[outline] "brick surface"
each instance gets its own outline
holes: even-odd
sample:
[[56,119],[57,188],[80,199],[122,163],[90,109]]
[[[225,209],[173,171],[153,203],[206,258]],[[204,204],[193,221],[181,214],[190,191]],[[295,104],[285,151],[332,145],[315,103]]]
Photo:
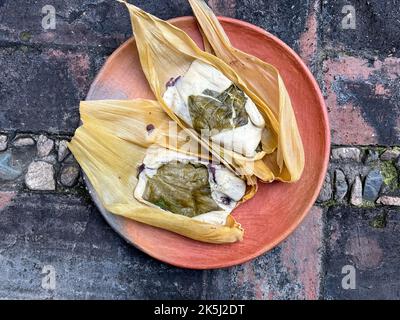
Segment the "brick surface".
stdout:
[[318,299],[320,290],[319,283],[321,272],[323,241],[323,212],[321,208],[314,207],[300,227],[285,241],[278,247],[269,253],[258,258],[253,261],[231,269],[211,271],[207,279],[207,298],[218,299]]
[[[202,271],[185,270],[168,266],[148,257],[126,243],[107,226],[87,196],[82,197],[64,194],[38,194],[1,192],[0,197],[0,251],[0,298],[51,298],[74,299],[137,298],[141,299],[156,298],[174,299],[183,298],[215,298],[272,299],[317,298],[319,293],[319,276],[321,264],[320,250],[322,233],[322,209],[315,208],[296,232],[280,246],[270,253],[242,266],[218,271]],[[56,271],[56,290],[46,290],[42,288],[42,267],[51,265]]]
[[231,17],[235,17],[236,13],[237,0],[208,0],[208,4],[217,15],[219,15]]
[[30,47],[13,47],[0,50],[0,68],[2,72],[0,79],[0,92],[1,106],[0,113],[1,129],[11,131],[35,132],[66,133],[73,134],[79,123],[79,115],[78,108],[80,100],[84,98],[98,68],[95,59],[91,59],[91,51],[48,49],[38,49]]
[[[399,79],[400,75],[399,40],[400,23],[398,19],[400,4],[397,0],[381,2],[382,1],[354,1],[350,3],[346,1],[322,1],[319,33],[322,40],[321,49],[326,57],[322,62],[322,70],[323,75],[320,82],[323,87],[331,120],[332,138],[332,143],[349,145],[353,144],[368,145],[372,144],[387,145],[399,145],[400,134],[399,129],[400,116],[399,111],[399,98],[400,94]],[[342,10],[345,5],[352,5],[355,9],[355,29],[343,29],[342,22],[346,15]]]
[[[329,299],[400,299],[400,277],[398,271],[398,255],[400,248],[400,242],[398,238],[398,233],[400,229],[400,218],[397,210],[384,208],[376,209],[367,209],[345,208],[330,208],[328,215],[328,233],[324,298]],[[346,275],[342,273],[342,268],[347,265],[354,266],[356,273],[356,288],[347,290],[342,289],[342,279]],[[377,219],[384,220],[383,226],[376,228]]]
[[[0,193],[0,298],[36,299],[41,298],[85,299],[126,298],[163,298],[167,299],[180,298],[200,298],[203,288],[201,271],[192,271],[169,267],[150,258],[124,242],[119,236],[110,229],[87,198],[69,195],[41,194],[21,194]],[[41,274],[43,266],[53,266],[56,273],[56,290],[47,290],[42,288],[42,280],[45,275]]]
[[261,27],[280,38],[296,50],[299,50],[299,38],[306,28],[306,24],[309,7],[309,1],[307,0],[292,1],[286,0],[283,1],[279,0],[236,0],[236,17],[243,20],[250,22]]
[[400,58],[392,57],[368,59],[340,54],[335,57],[329,58],[323,62],[325,96],[331,122],[333,144],[356,144],[367,145],[371,144],[390,145],[399,144],[400,140],[399,124],[400,120],[399,105],[400,89]]
[[[116,1],[92,0],[70,0],[66,1],[56,0],[51,2],[44,0],[36,1],[28,4],[23,0],[2,0],[0,7],[0,43],[46,44],[90,46],[102,46],[114,49],[131,35],[131,28],[127,11],[124,6]],[[166,1],[149,1],[141,0],[133,2],[138,6],[164,19],[190,14],[190,8],[187,2],[182,0]],[[56,30],[44,30],[42,26],[42,19],[46,16],[42,12],[42,7],[50,4],[55,7],[56,13]]]
[[[324,42],[330,47],[337,51],[340,50],[349,50],[353,52],[367,51],[370,54],[389,55],[400,56],[399,48],[400,44],[399,34],[400,32],[400,23],[399,19],[400,11],[400,1],[396,0],[388,0],[384,1],[376,0],[371,0],[367,1],[361,0],[354,0],[350,1],[344,0],[338,0],[334,1],[323,1],[322,11],[323,31]],[[355,10],[355,29],[342,29],[342,20],[346,17],[346,13],[342,13],[342,10],[345,5],[352,5]]]
[[317,69],[315,65],[318,52],[318,48],[320,44],[320,37],[318,31],[320,23],[319,19],[321,11],[321,4],[320,0],[314,0],[310,1],[309,8],[309,12],[306,21],[305,28],[299,39],[299,46],[298,50],[300,55],[306,63],[311,69],[312,72],[317,73]]

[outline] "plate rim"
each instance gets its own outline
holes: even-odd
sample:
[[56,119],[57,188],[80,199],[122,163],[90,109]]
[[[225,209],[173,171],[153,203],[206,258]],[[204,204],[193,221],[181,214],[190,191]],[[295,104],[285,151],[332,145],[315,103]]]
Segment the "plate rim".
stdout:
[[[99,211],[110,227],[121,237],[128,243],[153,258],[166,264],[181,268],[196,270],[206,270],[227,268],[242,264],[252,260],[273,249],[285,240],[299,227],[314,205],[322,188],[326,174],[328,169],[331,146],[330,126],[328,113],[322,93],[316,79],[300,56],[288,45],[282,40],[262,28],[245,21],[230,17],[218,16],[219,21],[238,25],[263,34],[275,42],[291,55],[300,66],[310,81],[318,99],[322,111],[325,143],[323,168],[313,195],[312,199],[302,214],[297,216],[290,227],[272,242],[263,246],[258,250],[253,253],[228,262],[218,263],[213,263],[212,265],[202,266],[191,265],[190,262],[186,263],[177,263],[161,256],[159,256],[135,243],[128,238],[119,230],[115,226],[111,220],[110,214],[102,205],[86,174],[82,170],[83,180],[92,200]],[[103,65],[97,73],[92,83],[86,96],[85,100],[89,100],[108,62],[116,57],[117,55],[134,41],[134,36],[132,36],[122,43],[105,61]],[[193,16],[182,16],[166,20],[172,24],[197,19]],[[123,217],[117,216],[118,218],[127,219]]]

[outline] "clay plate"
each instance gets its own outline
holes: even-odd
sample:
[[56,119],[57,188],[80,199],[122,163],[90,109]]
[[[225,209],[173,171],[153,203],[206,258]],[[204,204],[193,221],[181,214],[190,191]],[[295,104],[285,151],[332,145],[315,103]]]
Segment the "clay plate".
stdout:
[[[85,179],[92,196],[100,211],[112,228],[130,243],[151,256],[164,262],[180,267],[198,269],[207,269],[227,267],[243,263],[260,255],[273,248],[286,238],[302,221],[316,200],[326,173],[330,148],[330,139],[327,113],[321,93],[315,80],[305,65],[295,52],[279,39],[254,25],[231,18],[219,18],[234,46],[276,66],[283,77],[292,100],[304,144],[306,159],[305,170],[301,180],[294,184],[275,183],[269,184],[261,184],[259,191],[255,197],[234,211],[233,216],[241,223],[245,230],[244,240],[239,243],[224,245],[212,245],[191,240],[173,233],[110,214],[101,205],[90,183]],[[126,42],[111,55],[93,82],[87,100],[112,99],[154,98],[142,72],[134,39],[132,38]],[[187,32],[201,47],[202,45],[201,37],[193,17],[182,17],[171,20],[173,24]]]

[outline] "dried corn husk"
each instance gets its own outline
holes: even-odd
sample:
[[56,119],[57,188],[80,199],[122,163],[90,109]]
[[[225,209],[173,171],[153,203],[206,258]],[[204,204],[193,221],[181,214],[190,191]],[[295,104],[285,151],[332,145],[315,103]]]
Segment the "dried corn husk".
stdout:
[[267,108],[273,115],[278,124],[278,145],[276,151],[257,163],[255,167],[256,175],[261,175],[265,166],[272,171],[275,179],[287,182],[293,182],[299,180],[304,168],[304,151],[296,120],[289,95],[281,76],[275,67],[260,60],[233,47],[230,41],[215,15],[203,0],[189,0],[191,6],[200,26],[206,44],[205,48],[214,54],[232,67],[236,72],[240,74],[247,88],[265,103],[257,105],[260,108]]
[[[208,147],[215,156],[223,159],[234,167],[242,174],[248,177],[254,175],[265,181],[271,181],[275,179],[274,168],[259,164],[255,165],[256,161],[261,159],[267,154],[273,154],[278,145],[279,127],[278,119],[262,99],[246,86],[246,82],[226,63],[217,57],[201,50],[186,33],[170,24],[147,13],[133,5],[124,2],[130,12],[132,25],[141,62],[144,73],[155,96],[161,106],[171,118],[177,122],[179,126],[198,139],[203,146]],[[166,89],[166,83],[173,77],[185,74],[194,60],[199,60],[212,66],[220,71],[231,81],[243,90],[257,106],[266,121],[267,134],[263,134],[262,143],[263,150],[251,159],[221,147],[217,149],[206,140],[201,140],[200,136],[192,129],[187,127],[183,121],[170,109],[163,99],[163,95]]]
[[[97,126],[103,129],[107,133],[141,146],[145,148],[155,145],[173,150],[190,155],[197,156],[202,159],[210,159],[210,155],[209,150],[203,147],[186,131],[179,128],[174,121],[170,119],[157,102],[144,99],[138,99],[134,100],[118,100],[88,101],[81,101],[80,108],[81,119],[84,124],[89,123],[93,126]],[[254,176],[248,175],[244,175],[249,187],[249,191],[243,199],[248,200],[254,196],[257,190],[257,180]],[[221,164],[234,171],[222,158]],[[219,162],[219,159],[211,158],[211,160]],[[147,130],[150,126],[151,130]]]
[[[136,200],[133,193],[137,183],[137,170],[142,162],[148,148],[154,145],[168,147],[172,137],[167,124],[170,120],[156,101],[144,100],[135,100],[133,101],[86,101],[81,103],[80,111],[83,124],[76,132],[69,146],[70,149],[86,174],[97,193],[104,207],[112,213],[126,217],[133,220],[171,231],[196,240],[212,243],[228,243],[241,240],[243,236],[243,230],[232,216],[228,216],[225,225],[215,225],[198,221],[193,219],[148,206]],[[187,139],[178,135],[183,131],[177,133],[175,150],[189,154],[194,154],[186,149]],[[245,199],[253,196],[256,191],[256,185],[248,188]],[[208,159],[208,152],[199,152],[200,157]],[[150,124],[152,130],[148,131]]]

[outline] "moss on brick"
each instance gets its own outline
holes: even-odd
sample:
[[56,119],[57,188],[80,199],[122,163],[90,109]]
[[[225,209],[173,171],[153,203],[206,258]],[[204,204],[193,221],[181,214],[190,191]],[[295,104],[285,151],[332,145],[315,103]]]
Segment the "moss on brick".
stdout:
[[338,202],[335,200],[331,200],[333,199],[329,200],[325,202],[324,201],[321,205],[324,207],[330,207],[335,206]]
[[386,213],[382,213],[384,214],[377,215],[374,219],[370,221],[370,225],[371,227],[381,229],[386,227],[387,221],[387,215]]
[[375,203],[373,201],[363,200],[362,205],[359,207],[366,208],[373,208],[375,207]]
[[381,164],[381,171],[383,178],[384,182],[390,189],[394,190],[398,188],[398,178],[399,178],[397,170],[395,166],[392,161],[383,161]]
[[20,40],[26,42],[30,40],[32,36],[31,33],[28,32],[28,31],[24,31],[19,34]]
[[380,155],[387,150],[387,148],[378,146],[370,147],[366,147],[360,146],[362,147],[359,147],[363,154],[366,154],[368,150],[374,151],[378,151]]

